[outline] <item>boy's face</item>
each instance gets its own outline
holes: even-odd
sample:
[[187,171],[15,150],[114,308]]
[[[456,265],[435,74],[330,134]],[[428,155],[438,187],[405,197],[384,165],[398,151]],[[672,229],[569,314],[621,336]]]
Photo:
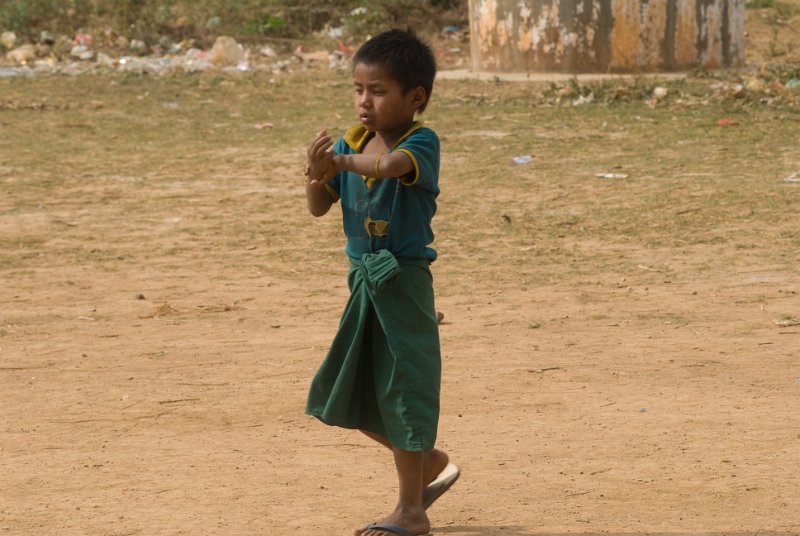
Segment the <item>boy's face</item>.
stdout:
[[362,124],[370,131],[385,133],[391,133],[398,129],[408,128],[413,121],[416,110],[425,102],[425,91],[421,86],[404,93],[401,85],[398,81],[391,77],[387,69],[380,65],[358,63],[354,66],[353,75],[355,90],[354,99],[356,112]]

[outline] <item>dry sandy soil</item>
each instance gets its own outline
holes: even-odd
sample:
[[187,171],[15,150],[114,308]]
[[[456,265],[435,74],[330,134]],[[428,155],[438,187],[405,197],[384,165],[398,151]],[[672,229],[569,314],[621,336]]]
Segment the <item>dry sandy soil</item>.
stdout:
[[[436,536],[504,536],[580,534],[800,534],[800,224],[800,183],[788,180],[800,167],[800,114],[796,108],[702,98],[706,81],[670,81],[670,98],[652,108],[640,100],[573,108],[541,105],[549,88],[489,82],[442,81],[426,119],[443,139],[442,193],[435,227],[440,258],[434,265],[444,360],[440,444],[464,470],[462,480],[430,510]],[[304,146],[319,127],[338,134],[352,122],[347,75],[316,72],[278,78],[194,76],[154,79],[133,76],[49,77],[0,81],[0,535],[343,535],[390,510],[397,490],[390,456],[356,433],[330,428],[302,415],[307,386],[332,337],[347,294],[340,222],[336,212],[316,221],[305,212],[301,174]],[[515,165],[511,157],[533,153],[533,164]],[[627,179],[598,179],[598,172],[624,173]],[[717,126],[721,117],[734,118],[739,126]]]

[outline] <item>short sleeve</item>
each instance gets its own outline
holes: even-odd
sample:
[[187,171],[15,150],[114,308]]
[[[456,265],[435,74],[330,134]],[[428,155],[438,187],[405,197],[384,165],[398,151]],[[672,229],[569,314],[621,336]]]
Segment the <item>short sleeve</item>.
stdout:
[[[342,172],[338,173],[325,185],[326,189],[332,197],[334,202],[338,202],[340,198],[341,186]],[[348,146],[342,137],[334,144],[333,149],[335,154],[342,154],[346,152]]]
[[409,155],[414,165],[413,171],[401,179],[402,184],[409,186],[415,185],[423,188],[435,190],[438,184],[440,157],[440,143],[438,137],[433,130],[426,128],[420,128],[412,133],[396,147],[395,151],[401,151]]

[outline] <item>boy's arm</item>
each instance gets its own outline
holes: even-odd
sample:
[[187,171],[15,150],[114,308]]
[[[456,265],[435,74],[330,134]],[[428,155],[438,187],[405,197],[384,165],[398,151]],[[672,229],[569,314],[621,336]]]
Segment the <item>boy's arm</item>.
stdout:
[[326,182],[309,180],[306,184],[305,188],[308,207],[309,211],[313,216],[318,217],[325,215],[330,209],[334,201],[330,194],[325,187]]
[[309,212],[316,217],[322,216],[329,211],[334,201],[325,185],[336,175],[332,152],[330,150],[333,140],[322,130],[308,148],[307,153],[308,160],[305,171],[306,179],[306,185],[305,190]]
[[373,154],[350,154],[333,156],[333,162],[336,169],[340,171],[344,170],[354,172],[367,177],[380,179],[402,177],[414,171],[414,165],[410,156],[401,150],[387,153]]

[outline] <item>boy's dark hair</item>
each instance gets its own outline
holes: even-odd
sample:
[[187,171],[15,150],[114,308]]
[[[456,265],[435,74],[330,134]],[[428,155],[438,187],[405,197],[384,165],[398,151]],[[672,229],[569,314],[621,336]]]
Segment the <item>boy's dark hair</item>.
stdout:
[[370,39],[360,47],[354,56],[353,61],[354,66],[359,63],[384,66],[389,72],[390,76],[400,83],[404,93],[421,86],[426,91],[426,101],[417,109],[420,113],[424,111],[430,98],[437,69],[434,55],[430,47],[418,37],[410,27],[406,29],[392,29],[382,33]]

